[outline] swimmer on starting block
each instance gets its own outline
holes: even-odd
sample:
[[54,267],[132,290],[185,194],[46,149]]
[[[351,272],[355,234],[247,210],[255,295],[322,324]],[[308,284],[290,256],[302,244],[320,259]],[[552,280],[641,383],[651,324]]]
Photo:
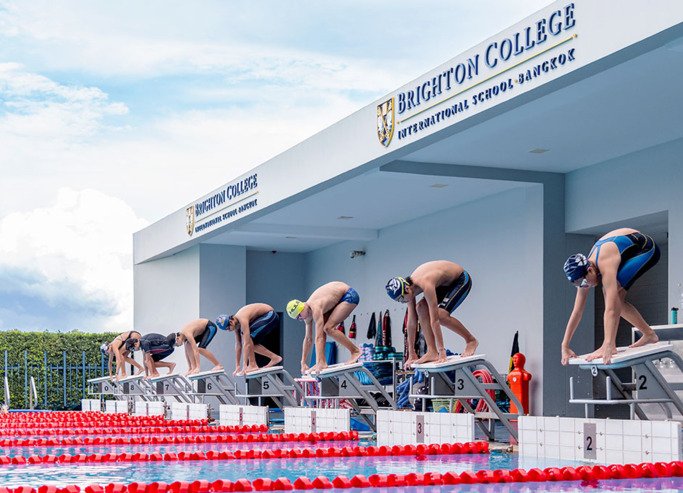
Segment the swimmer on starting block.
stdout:
[[143,361],[146,371],[148,377],[155,377],[159,376],[158,367],[164,367],[169,369],[169,374],[173,372],[176,364],[160,361],[171,355],[174,351],[175,347],[182,345],[176,332],[165,336],[155,333],[150,333],[143,336],[139,339],[132,340],[130,346],[132,350],[136,350],[140,349],[144,352]]
[[604,364],[609,364],[613,355],[617,353],[616,338],[620,316],[633,326],[639,329],[644,336],[629,347],[638,347],[658,341],[658,337],[634,306],[625,301],[626,293],[636,280],[659,261],[660,251],[653,239],[632,228],[621,228],[609,232],[597,241],[587,257],[580,253],[570,256],[564,264],[564,271],[569,281],[577,287],[577,291],[573,310],[567,324],[561,350],[563,366],[567,364],[569,359],[577,355],[568,347],[577,327],[581,320],[590,288],[595,287],[601,282],[605,300],[604,323],[604,338],[602,346],[585,358],[588,362],[602,357]]
[[[108,369],[110,378],[124,378],[128,376],[125,367],[125,363],[129,363],[137,368],[139,373],[145,370],[142,366],[133,359],[129,357],[131,351],[126,345],[131,341],[140,340],[141,334],[137,331],[131,330],[118,335],[112,342],[105,346],[104,343],[100,348],[102,353],[108,356]],[[112,364],[115,359],[116,363],[116,371],[114,375]]]
[[[472,356],[478,346],[478,341],[459,320],[451,315],[468,295],[472,284],[470,275],[459,265],[451,261],[440,260],[427,262],[417,267],[409,277],[395,277],[389,280],[386,285],[387,294],[396,301],[408,304],[408,319],[406,328],[407,332],[409,354],[405,365],[408,369],[412,364],[420,364],[432,362],[442,363],[447,359],[441,328],[442,324],[464,338],[466,344],[461,356]],[[424,332],[428,352],[418,359],[415,349],[415,344],[418,319]],[[421,293],[425,295],[417,304],[416,297]]]
[[211,371],[223,370],[223,367],[216,358],[213,353],[206,349],[215,336],[218,329],[216,324],[210,320],[206,319],[197,319],[185,325],[178,334],[179,343],[185,345],[185,353],[189,368],[185,375],[195,374],[200,372],[200,355],[208,359],[214,366]]
[[[222,315],[215,321],[218,328],[235,332],[236,342],[235,341],[236,368],[232,375],[241,375],[258,370],[255,358],[255,353],[271,359],[264,367],[272,367],[282,362],[282,357],[267,349],[261,343],[264,338],[279,326],[279,317],[272,307],[264,303],[255,303],[244,306],[231,316]],[[244,358],[244,367],[241,363]]]
[[[301,370],[302,374],[308,372],[319,372],[328,367],[325,357],[325,350],[326,336],[329,335],[347,349],[351,353],[351,357],[345,364],[355,363],[359,358],[361,354],[360,348],[353,343],[345,334],[337,329],[338,325],[350,315],[359,303],[359,296],[355,289],[342,282],[334,281],[320,287],[312,293],[307,301],[291,300],[287,305],[287,313],[293,319],[305,321],[306,327],[302,350]],[[309,370],[307,362],[310,356],[313,340],[312,324],[315,323],[316,364]]]

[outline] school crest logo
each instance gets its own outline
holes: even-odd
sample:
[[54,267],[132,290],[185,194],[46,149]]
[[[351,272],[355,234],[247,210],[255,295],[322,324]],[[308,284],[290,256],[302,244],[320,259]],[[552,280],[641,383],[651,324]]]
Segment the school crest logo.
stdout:
[[394,97],[382,103],[377,106],[377,133],[379,141],[384,147],[388,147],[391,142],[394,133],[395,121],[395,112]]
[[186,207],[186,229],[189,236],[193,235],[195,224],[195,217],[194,206]]

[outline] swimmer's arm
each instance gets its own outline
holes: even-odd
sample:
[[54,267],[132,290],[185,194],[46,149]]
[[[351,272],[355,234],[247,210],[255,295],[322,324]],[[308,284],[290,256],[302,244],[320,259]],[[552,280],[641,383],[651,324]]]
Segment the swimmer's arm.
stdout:
[[141,372],[144,370],[143,366],[141,365],[132,358],[128,356],[124,356],[124,361],[134,366]]
[[191,369],[199,369],[200,365],[200,361],[199,350],[198,346],[194,338],[190,333],[189,337],[185,332],[186,342],[190,347],[193,364],[191,365]]
[[325,356],[325,348],[326,338],[324,330],[325,326],[325,320],[324,313],[319,308],[318,310],[312,309],[312,316],[315,321],[315,338],[316,360],[316,365],[324,360]]
[[445,350],[439,317],[438,308],[439,310],[436,292],[434,285],[430,284],[425,286],[423,289],[425,301],[427,302],[430,320],[430,324],[435,337],[436,349],[439,355],[445,357]]
[[305,333],[302,345],[302,357],[301,361],[302,371],[307,368],[313,342],[313,335],[312,320],[308,318],[305,322]]
[[249,321],[246,317],[244,320],[239,320],[240,325],[242,334],[242,340],[241,342],[243,349],[245,357],[245,367],[249,367],[251,363],[251,365],[256,366],[254,347],[253,341],[250,335],[250,330]]
[[114,356],[113,354],[113,350],[109,350],[108,353],[108,365],[109,377],[112,378],[114,376],[112,372],[113,368],[113,360]]
[[408,360],[414,360],[418,358],[415,350],[415,346],[417,330],[417,316],[415,298],[411,297],[408,301],[408,316],[406,325],[406,329],[408,349]]
[[589,288],[577,288],[574,306],[566,327],[564,337],[562,343],[562,348],[568,348],[575,332],[582,318],[584,312],[587,299],[589,292]]
[[116,373],[117,377],[121,372],[121,377],[126,377],[127,375],[125,367],[125,360],[119,348],[113,345],[113,350],[116,362]]
[[240,371],[242,363],[242,352],[243,348],[242,345],[242,341],[239,334],[235,329],[235,344],[236,366],[236,371]]
[[146,376],[150,376],[154,367],[153,368],[153,363],[152,358],[150,353],[144,352],[143,355],[143,361],[145,369],[145,374]]
[[619,321],[621,315],[622,303],[619,293],[619,287],[616,276],[617,272],[617,265],[602,266],[602,281],[605,301],[604,320],[604,338],[603,345],[616,346],[616,339]]
[[184,345],[186,360],[188,364],[188,371],[190,371],[194,369],[194,355],[191,347],[190,346],[189,342],[186,338]]

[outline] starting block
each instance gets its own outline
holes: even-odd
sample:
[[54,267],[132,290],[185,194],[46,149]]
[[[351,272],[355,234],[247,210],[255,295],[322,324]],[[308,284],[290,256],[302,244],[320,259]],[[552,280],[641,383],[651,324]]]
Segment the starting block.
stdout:
[[272,398],[279,408],[290,407],[298,407],[303,397],[303,391],[301,387],[287,371],[281,366],[275,366],[248,373],[240,378],[244,378],[245,393],[235,397],[247,399],[257,398],[259,406],[263,405],[262,402],[264,398]]
[[122,394],[119,382],[107,376],[102,377],[87,379],[88,389],[88,394],[100,397],[101,398],[105,396],[111,396],[117,400],[127,400]]
[[[521,404],[497,370],[485,359],[485,355],[481,354],[464,357],[458,356],[452,356],[442,363],[429,363],[412,365],[414,369],[425,373],[426,395],[414,392],[412,383],[409,398],[422,399],[422,411],[426,411],[426,399],[447,399],[452,402],[458,401],[465,411],[474,415],[476,423],[489,439],[494,440],[494,420],[499,420],[516,440],[518,435],[517,430],[511,422],[519,417],[519,413],[504,412],[498,407],[495,397],[490,396],[488,392],[499,390],[505,393],[518,410],[524,409]],[[479,369],[487,370],[493,379],[492,383],[485,383],[479,380],[473,373]],[[484,400],[488,409],[486,412],[476,412],[469,400]]]
[[234,382],[227,374],[224,370],[218,370],[216,371],[206,371],[187,376],[188,381],[195,383],[195,395],[202,400],[206,397],[213,397],[217,399],[220,404],[231,404],[236,405],[240,403],[236,395],[236,387]]
[[157,396],[167,402],[167,397],[173,399],[177,402],[184,403],[194,403],[194,390],[191,382],[187,380],[184,376],[180,374],[173,373],[171,374],[161,375],[157,377],[153,377],[148,380],[155,388],[155,392]]
[[129,376],[118,381],[122,396],[126,399],[132,401],[138,399],[144,401],[151,401],[156,400],[156,395],[154,387],[142,374],[136,374],[138,375]]
[[[609,364],[604,364],[602,358],[591,361],[586,361],[586,355],[570,359],[569,364],[591,371],[592,376],[604,375],[606,384],[606,399],[574,399],[574,379],[570,376],[570,404],[584,404],[586,417],[592,417],[595,405],[629,405],[631,419],[637,417],[642,420],[649,420],[642,406],[646,404],[659,404],[669,420],[674,409],[683,416],[683,403],[676,392],[683,391],[683,383],[668,382],[654,363],[659,360],[670,359],[675,363],[679,371],[683,373],[683,360],[674,350],[671,342],[659,342],[635,348],[619,348]],[[630,376],[626,379],[619,377],[614,371],[620,369],[631,369]]]
[[333,400],[335,408],[339,408],[341,401],[347,402],[356,415],[360,417],[375,431],[375,419],[370,419],[369,415],[374,418],[380,409],[390,410],[397,409],[394,399],[367,368],[360,362],[351,364],[339,364],[333,365],[317,373],[311,373],[310,376],[318,379],[318,395],[305,395],[306,399],[318,404],[322,401]]

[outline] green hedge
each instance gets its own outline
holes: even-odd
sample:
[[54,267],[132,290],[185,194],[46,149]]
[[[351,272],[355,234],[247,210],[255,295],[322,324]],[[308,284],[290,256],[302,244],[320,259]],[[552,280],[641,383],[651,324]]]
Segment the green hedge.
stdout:
[[[45,332],[32,332],[12,330],[0,332],[0,371],[3,381],[6,372],[8,377],[10,388],[10,407],[14,409],[30,407],[25,384],[26,376],[33,376],[36,384],[38,397],[36,408],[58,410],[79,408],[84,391],[83,378],[93,378],[102,375],[102,357],[99,347],[104,342],[110,342],[119,333],[87,333],[75,331],[65,333]],[[64,354],[66,354],[66,397],[64,391]],[[85,353],[85,367],[83,363],[83,353]],[[0,399],[4,403],[4,393]]]

